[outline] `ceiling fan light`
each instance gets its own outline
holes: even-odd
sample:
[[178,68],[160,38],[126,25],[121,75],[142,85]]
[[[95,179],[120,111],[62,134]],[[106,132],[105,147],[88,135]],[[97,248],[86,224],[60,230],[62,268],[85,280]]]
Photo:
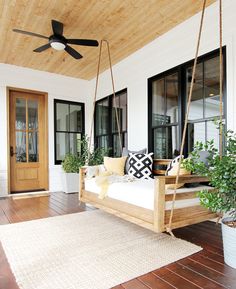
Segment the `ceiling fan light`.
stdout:
[[51,47],[57,50],[64,50],[66,46],[65,45],[64,43],[56,41],[54,41],[50,43]]

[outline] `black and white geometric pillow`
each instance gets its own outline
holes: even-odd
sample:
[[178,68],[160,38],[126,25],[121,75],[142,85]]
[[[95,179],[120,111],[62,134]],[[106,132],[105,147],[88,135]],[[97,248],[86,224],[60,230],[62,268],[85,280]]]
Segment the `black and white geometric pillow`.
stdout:
[[[180,155],[176,157],[168,164],[165,175],[168,176],[168,173],[176,166],[177,166],[180,161],[181,156]],[[183,158],[185,156],[182,156],[182,160]]]
[[139,154],[141,153],[134,154],[130,153],[129,156],[129,166],[128,175],[132,176],[139,179],[148,179],[153,178],[152,170],[153,166],[153,153],[145,154]]

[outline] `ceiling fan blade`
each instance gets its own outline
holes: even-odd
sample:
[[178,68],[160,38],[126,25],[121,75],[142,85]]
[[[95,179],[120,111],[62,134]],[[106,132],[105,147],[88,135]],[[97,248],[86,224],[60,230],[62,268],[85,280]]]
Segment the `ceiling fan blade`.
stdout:
[[13,29],[13,31],[19,33],[28,35],[33,36],[40,37],[41,38],[48,39],[48,37],[46,37],[46,36],[31,32],[21,30],[17,29]]
[[63,23],[60,22],[55,20],[53,20],[51,21],[52,25],[52,29],[54,34],[58,35],[62,35],[63,33]]
[[65,51],[70,54],[70,55],[76,59],[79,59],[83,57],[81,54],[71,47],[67,45],[65,48]]
[[44,45],[37,48],[32,51],[36,52],[41,52],[51,47],[52,46],[48,43]]
[[98,46],[99,44],[97,40],[85,39],[67,39],[67,43],[72,44],[78,45],[89,46]]

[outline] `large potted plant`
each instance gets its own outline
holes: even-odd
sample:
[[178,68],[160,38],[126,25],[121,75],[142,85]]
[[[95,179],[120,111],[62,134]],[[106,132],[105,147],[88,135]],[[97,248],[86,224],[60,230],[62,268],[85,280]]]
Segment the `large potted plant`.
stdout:
[[[208,177],[209,181],[209,184],[215,188],[214,192],[210,192],[206,190],[199,192],[200,201],[203,206],[214,212],[216,212],[223,216],[222,223],[222,231],[225,263],[234,268],[236,268],[236,134],[232,131],[228,131],[225,135],[224,152],[222,158],[219,154],[219,151],[215,148],[214,141],[208,141],[205,145],[201,142],[197,142],[192,153],[189,156],[184,162],[184,166],[189,170],[196,174]],[[202,151],[206,151],[210,154],[207,159],[207,164],[200,160],[199,156]]]
[[84,136],[80,142],[79,141],[79,145],[81,149],[81,153],[80,153],[76,155],[69,153],[67,154],[62,162],[62,168],[64,172],[63,171],[62,179],[63,191],[66,193],[71,193],[78,192],[79,188],[79,171],[82,166],[87,165],[98,165],[103,163],[103,158],[107,153],[109,151],[103,148],[99,148],[95,149],[90,152],[89,149],[89,140],[87,136]]

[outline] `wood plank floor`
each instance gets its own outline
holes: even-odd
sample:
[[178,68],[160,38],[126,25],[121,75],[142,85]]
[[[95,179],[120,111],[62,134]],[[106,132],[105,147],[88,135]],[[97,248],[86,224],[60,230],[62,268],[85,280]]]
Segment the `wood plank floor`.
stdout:
[[[236,289],[236,270],[224,264],[221,234],[221,228],[214,223],[208,221],[198,224],[175,230],[174,232],[176,236],[202,246],[204,250],[192,256],[188,257],[127,282],[114,287],[112,289],[169,289],[177,288],[181,289],[202,288],[229,288]],[[79,204],[77,194],[68,194],[57,192],[59,193],[51,193],[49,197],[36,197],[21,199],[6,198],[0,199],[0,225],[6,224],[72,213],[94,209],[84,204]],[[18,289],[16,282],[8,264],[4,251],[0,244],[0,289]]]

